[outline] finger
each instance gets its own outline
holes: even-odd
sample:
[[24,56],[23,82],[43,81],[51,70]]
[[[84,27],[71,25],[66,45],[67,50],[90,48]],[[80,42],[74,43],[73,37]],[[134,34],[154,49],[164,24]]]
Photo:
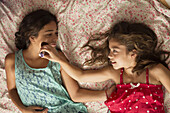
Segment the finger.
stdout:
[[30,106],[30,108],[34,109],[38,109],[42,110],[43,108],[44,107],[34,106]]
[[49,45],[44,45],[42,46],[40,47],[42,48],[53,48]]
[[110,88],[113,90],[115,90],[116,86],[114,85]]
[[40,51],[39,55],[42,59],[43,57],[46,58],[43,56],[47,56],[48,55],[49,57],[49,52],[41,51]]
[[45,53],[49,53],[42,56],[48,55],[51,56],[59,53],[58,52],[57,50],[53,48],[54,49],[43,48],[41,49],[40,50],[40,54],[41,52]]
[[51,59],[50,55],[46,54],[41,57],[42,58],[50,60]]
[[46,108],[42,110],[37,109],[36,108],[35,113],[48,113],[48,108]]
[[49,54],[51,53],[51,49],[45,48],[41,48],[40,50],[40,54],[41,52],[45,52]]
[[33,109],[41,110],[45,109],[42,107],[34,107]]
[[44,112],[46,113],[48,112],[48,108],[46,108],[42,111],[46,111]]
[[[41,112],[41,113],[48,113],[48,108],[46,108],[42,111]],[[39,113],[40,113],[40,112],[39,112]]]

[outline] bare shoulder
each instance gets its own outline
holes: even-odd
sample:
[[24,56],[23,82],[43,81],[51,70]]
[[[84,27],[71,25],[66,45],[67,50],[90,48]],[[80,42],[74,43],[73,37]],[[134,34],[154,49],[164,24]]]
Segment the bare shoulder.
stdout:
[[7,80],[7,86],[9,91],[11,91],[11,90],[16,88],[15,79],[15,53],[12,53],[8,54],[5,58],[5,69]]
[[163,71],[169,71],[169,69],[168,69],[163,65],[159,63],[160,64],[158,64],[154,66],[149,70],[154,73],[155,73]]
[[5,67],[8,68],[6,67],[10,67],[14,66],[15,62],[15,53],[11,53],[7,55],[6,54],[5,61]]
[[168,70],[164,65],[160,64],[158,64],[150,68],[150,71],[149,71],[151,75],[154,75],[152,76],[157,77],[155,78],[159,80],[161,76],[161,78],[164,76],[169,76],[170,74],[169,68]]
[[158,81],[166,88],[169,93],[170,93],[170,73],[169,69],[164,66],[165,65],[159,64],[155,66],[150,69],[150,71],[151,75],[157,79],[157,81]]
[[5,58],[5,68],[7,79],[10,79],[14,77],[13,75],[16,75],[14,74],[15,72],[15,53],[12,53],[8,54]]

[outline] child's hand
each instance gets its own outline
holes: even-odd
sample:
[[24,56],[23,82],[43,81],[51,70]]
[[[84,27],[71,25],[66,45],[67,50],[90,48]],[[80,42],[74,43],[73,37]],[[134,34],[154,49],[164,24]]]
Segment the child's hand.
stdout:
[[42,46],[42,47],[40,51],[41,54],[41,52],[46,53],[41,57],[55,62],[66,61],[67,61],[67,59],[63,53],[59,51],[56,50],[56,48],[52,47],[49,45],[46,45]]
[[26,107],[26,109],[21,112],[24,113],[47,113],[48,111],[48,109],[46,107],[45,109],[41,107],[35,106],[28,106],[30,107]]
[[108,89],[106,90],[107,96],[107,97],[111,97],[109,96],[113,93],[112,92],[116,90],[116,86],[114,85],[112,86]]

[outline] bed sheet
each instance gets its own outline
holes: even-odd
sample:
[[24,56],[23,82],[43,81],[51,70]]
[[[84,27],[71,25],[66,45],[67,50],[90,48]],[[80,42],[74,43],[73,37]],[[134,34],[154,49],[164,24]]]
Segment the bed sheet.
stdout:
[[[110,29],[114,24],[122,20],[136,22],[142,22],[146,24],[154,30],[158,37],[159,42],[164,41],[163,49],[169,51],[170,41],[170,10],[168,9],[157,0],[0,0],[0,113],[21,113],[12,102],[8,95],[6,81],[6,77],[4,69],[4,62],[5,56],[9,53],[16,51],[16,48],[14,44],[14,34],[17,30],[19,24],[23,18],[25,14],[32,11],[40,8],[49,10],[56,15],[59,21],[59,35],[58,46],[64,53],[68,58],[71,63],[78,66],[83,69],[95,69],[103,67],[101,65],[100,67],[96,66],[86,67],[82,65],[85,60],[90,58],[90,51],[85,49],[80,48],[87,42],[90,37],[90,34],[103,33]],[[87,108],[89,113],[106,113],[108,109],[101,100],[97,102],[90,102],[84,103]],[[111,80],[103,82],[97,83],[79,83],[81,87],[97,90],[101,90],[110,86],[114,83]],[[170,93],[169,95],[165,89],[165,108],[168,113],[170,113]],[[99,41],[95,43],[99,46],[104,41]]]

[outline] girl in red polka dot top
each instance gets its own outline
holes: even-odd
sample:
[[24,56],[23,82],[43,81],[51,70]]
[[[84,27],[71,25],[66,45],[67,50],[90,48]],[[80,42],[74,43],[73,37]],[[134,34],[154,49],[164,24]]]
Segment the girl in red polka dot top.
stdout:
[[[163,108],[164,103],[162,85],[166,88],[169,93],[170,91],[170,72],[165,62],[168,57],[169,59],[169,52],[166,52],[160,49],[160,46],[157,46],[157,37],[155,33],[147,26],[141,23],[120,22],[114,26],[108,36],[108,41],[101,46],[95,51],[97,47],[93,48],[90,44],[90,42],[95,40],[90,40],[86,46],[90,46],[94,51],[92,51],[92,59],[87,61],[85,64],[91,64],[100,62],[108,60],[105,56],[108,56],[111,65],[105,67],[101,69],[95,70],[82,70],[70,64],[67,60],[60,56],[57,57],[56,50],[49,47],[43,48],[42,51],[46,51],[49,55],[43,57],[60,63],[65,71],[73,78],[80,82],[98,82],[107,80],[112,79],[116,84],[116,90],[110,94],[107,94],[108,98],[105,102],[109,109],[111,113],[164,113],[164,106]],[[108,55],[106,54],[108,49],[107,44],[109,42],[109,49],[110,51]],[[167,56],[162,58],[162,55]]]

